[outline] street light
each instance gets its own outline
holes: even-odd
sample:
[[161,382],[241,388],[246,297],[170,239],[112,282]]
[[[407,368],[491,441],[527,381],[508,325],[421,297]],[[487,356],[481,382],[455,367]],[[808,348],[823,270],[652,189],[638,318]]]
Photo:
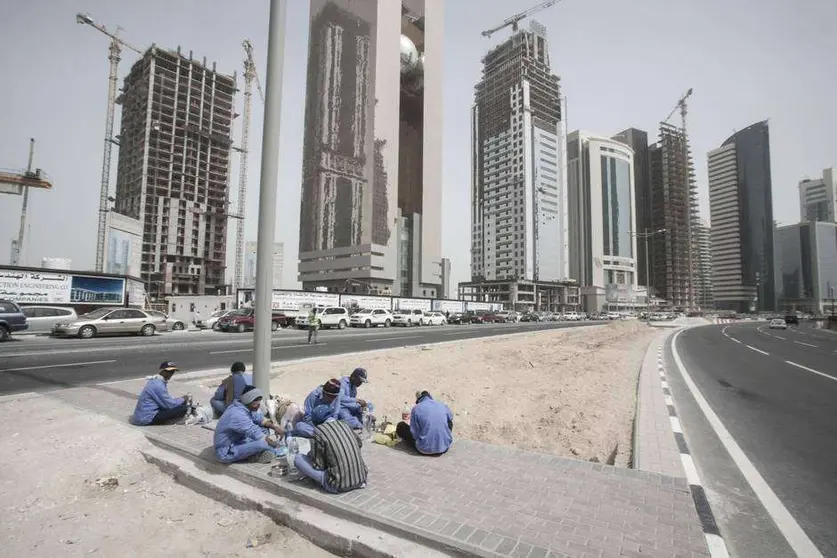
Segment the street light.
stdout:
[[643,232],[632,231],[631,234],[636,237],[644,239],[646,276],[646,322],[650,324],[651,311],[650,313],[651,303],[650,274],[649,262],[648,239],[666,232],[665,228],[652,231],[646,228]]

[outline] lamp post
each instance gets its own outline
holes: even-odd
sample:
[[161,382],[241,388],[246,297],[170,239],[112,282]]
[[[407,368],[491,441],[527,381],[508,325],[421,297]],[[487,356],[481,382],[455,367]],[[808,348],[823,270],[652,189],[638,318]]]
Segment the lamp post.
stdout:
[[650,267],[649,263],[650,259],[648,247],[648,240],[653,237],[665,233],[666,229],[664,228],[652,231],[646,228],[643,232],[632,232],[633,236],[644,239],[646,278],[646,322],[650,324],[650,318],[651,314],[650,310],[651,306]]

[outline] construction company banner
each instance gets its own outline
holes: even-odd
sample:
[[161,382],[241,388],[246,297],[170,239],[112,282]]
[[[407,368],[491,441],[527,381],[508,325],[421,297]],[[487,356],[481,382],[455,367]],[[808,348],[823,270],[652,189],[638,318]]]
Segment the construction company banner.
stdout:
[[346,294],[339,295],[341,306],[348,308],[371,309],[379,309],[392,310],[392,297],[373,296]]
[[496,305],[488,302],[481,302],[469,301],[465,303],[465,307],[467,311],[490,311],[494,309],[495,306]]
[[455,313],[464,311],[464,305],[463,301],[455,300],[432,300],[432,310],[434,311]]
[[394,298],[392,300],[393,310],[397,309],[406,310],[419,309],[425,311],[431,311],[431,300],[429,299]]
[[299,310],[313,307],[340,306],[340,295],[332,293],[297,291],[285,291],[275,290],[272,294],[272,308],[278,310]]
[[0,299],[10,300],[17,303],[64,304],[70,303],[71,295],[72,276],[68,274],[40,272],[19,271],[0,267]]

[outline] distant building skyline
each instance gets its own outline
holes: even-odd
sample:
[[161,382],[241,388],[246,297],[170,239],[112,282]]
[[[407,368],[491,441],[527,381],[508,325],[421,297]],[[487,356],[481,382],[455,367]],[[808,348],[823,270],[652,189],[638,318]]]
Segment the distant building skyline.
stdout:
[[305,290],[320,287],[336,292],[350,288],[406,296],[436,297],[440,289],[441,228],[442,98],[442,28],[444,13],[443,0],[371,0],[363,3],[346,0],[311,0],[300,217],[299,278]]
[[730,136],[721,146],[707,154],[709,184],[713,281],[715,305],[717,309],[747,312],[753,308],[757,310],[771,310],[775,309],[773,234],[774,230],[770,160],[769,122],[763,121],[751,125]]
[[[259,244],[255,241],[248,241],[245,243],[243,288],[256,288],[256,283],[257,249]],[[278,289],[283,288],[284,260],[284,243],[280,242],[273,243],[272,270],[272,289]]]
[[695,231],[696,238],[698,259],[697,268],[697,279],[696,283],[697,291],[697,304],[702,309],[712,309],[714,306],[714,292],[712,271],[711,248],[711,229],[706,223],[702,222],[697,227]]
[[483,59],[482,80],[477,84],[472,112],[471,257],[471,277],[473,282],[499,280],[558,281],[569,277],[569,250],[566,178],[566,148],[560,80],[551,70],[548,43],[543,27],[533,21],[530,30],[520,30],[487,53]]
[[800,210],[801,221],[816,221],[837,222],[837,168],[828,168],[823,170],[821,179],[805,179],[799,182]]
[[834,297],[837,293],[837,223],[816,221],[811,221],[775,228],[775,283],[777,302],[777,310],[809,312],[819,314],[830,313]]
[[631,303],[638,286],[635,225],[634,170],[633,150],[621,141],[576,130],[568,135],[568,189],[570,253],[570,276],[579,282],[584,303],[584,310],[588,312],[608,311],[608,303]]
[[230,157],[234,97],[237,87],[235,77],[221,74],[212,66],[180,51],[169,51],[153,46],[133,65],[124,82],[119,100],[122,107],[118,164],[114,207],[116,212],[142,222],[141,267],[139,271],[151,297],[157,299],[170,294],[218,294],[227,287],[225,279]]

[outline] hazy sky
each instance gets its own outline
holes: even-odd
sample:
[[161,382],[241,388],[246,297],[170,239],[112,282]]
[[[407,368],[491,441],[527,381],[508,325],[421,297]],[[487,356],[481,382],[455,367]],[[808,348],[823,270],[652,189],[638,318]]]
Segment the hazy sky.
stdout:
[[[821,169],[837,165],[837,127],[835,55],[837,51],[837,3],[833,0],[565,0],[535,16],[547,26],[553,70],[559,75],[568,103],[568,128],[609,135],[633,125],[653,134],[687,88],[695,88],[689,107],[689,124],[704,217],[708,219],[705,155],[735,131],[762,119],[770,119],[774,217],[785,224],[799,219],[797,184],[801,178],[821,176]],[[220,72],[241,74],[244,37],[254,44],[260,73],[264,74],[268,0],[147,0],[139,2],[104,0],[1,0],[3,17],[0,23],[1,76],[0,168],[25,168],[29,137],[37,138],[35,165],[48,173],[56,184],[52,192],[34,192],[30,198],[31,235],[25,245],[24,265],[38,265],[44,256],[72,258],[74,269],[90,268],[94,261],[108,69],[107,38],[90,27],[75,24],[75,13],[86,12],[108,27],[124,26],[121,37],[140,48],[151,44],[194,51],[196,57],[217,61]],[[452,258],[452,282],[469,280],[469,114],[484,52],[509,34],[501,31],[488,41],[479,33],[537,0],[517,3],[500,0],[446,0],[443,198],[443,255]],[[288,0],[277,239],[285,243],[286,287],[296,283],[303,112],[308,30],[308,1]],[[247,230],[249,240],[256,237],[262,105],[254,96]],[[11,239],[18,234],[20,197],[0,195],[0,265],[8,262]],[[137,56],[125,51],[120,68],[120,82]],[[230,227],[229,260],[231,276],[234,225]],[[233,157],[233,187],[237,184],[238,157]],[[116,150],[111,186],[115,187]]]

